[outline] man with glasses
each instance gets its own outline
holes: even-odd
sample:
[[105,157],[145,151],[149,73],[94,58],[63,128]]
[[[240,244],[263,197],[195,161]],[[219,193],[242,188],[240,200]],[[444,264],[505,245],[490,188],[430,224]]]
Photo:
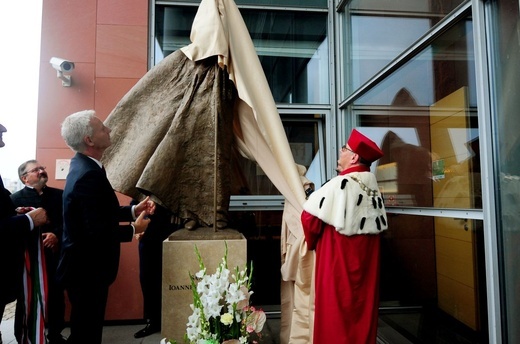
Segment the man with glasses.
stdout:
[[308,249],[316,251],[315,276],[315,307],[313,337],[313,343],[376,343],[378,317],[379,295],[380,233],[387,229],[387,219],[384,204],[374,174],[370,172],[370,164],[382,157],[383,153],[375,143],[354,128],[346,145],[342,146],[339,156],[337,170],[340,175],[330,180],[319,189],[310,195],[306,203],[301,218]]
[[[17,215],[8,190],[4,188],[3,182],[0,175],[0,236],[1,234],[0,246],[0,275],[2,279],[0,286],[0,322],[3,315],[5,305],[14,301],[19,294],[22,288],[22,279],[24,255],[23,256],[25,241],[26,237],[30,234],[33,229],[46,223],[47,219],[46,211],[42,208],[38,208],[30,211],[21,217]],[[4,147],[3,134],[7,131],[5,127],[0,124],[0,147]],[[0,344],[2,343],[1,334],[0,336]]]
[[[33,235],[27,246],[27,253],[31,263],[32,277],[46,277],[48,296],[45,323],[48,332],[47,337],[49,344],[64,343],[66,342],[61,333],[64,327],[64,313],[65,309],[64,292],[59,286],[56,280],[56,271],[60,256],[60,246],[63,226],[62,209],[62,190],[47,186],[48,176],[45,167],[40,165],[37,160],[30,160],[21,164],[18,169],[18,175],[25,187],[19,191],[12,194],[11,198],[18,211],[23,212],[29,208],[43,207],[47,212],[49,223],[40,227],[38,232]],[[35,303],[38,299],[37,294],[41,293],[41,289],[35,288],[37,284],[32,283],[33,290],[25,289],[28,295],[21,295],[18,299],[15,318],[15,335],[19,342],[22,337],[27,337],[26,331],[36,324],[38,318],[32,310]],[[44,260],[46,275],[42,271],[36,276],[36,267],[43,263]],[[43,249],[44,257],[38,256]]]

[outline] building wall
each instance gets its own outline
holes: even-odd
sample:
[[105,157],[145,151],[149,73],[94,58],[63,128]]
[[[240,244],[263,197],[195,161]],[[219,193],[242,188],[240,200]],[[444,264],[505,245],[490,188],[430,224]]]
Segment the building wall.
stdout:
[[[100,119],[104,120],[122,97],[147,71],[148,37],[148,0],[105,0],[101,1],[87,0],[43,0],[43,10],[37,132],[36,157],[44,166],[48,166],[49,186],[63,188],[66,182],[55,178],[56,159],[70,159],[74,154],[66,145],[60,136],[60,124],[66,116],[74,112],[86,109],[95,109]],[[122,244],[119,273],[115,283],[111,286],[106,315],[106,320],[142,319],[142,296],[140,292],[137,242]],[[63,87],[49,61],[51,57],[59,57],[75,62],[75,68],[71,74],[72,82],[71,87]],[[129,203],[128,197],[120,195],[120,201],[123,206]]]

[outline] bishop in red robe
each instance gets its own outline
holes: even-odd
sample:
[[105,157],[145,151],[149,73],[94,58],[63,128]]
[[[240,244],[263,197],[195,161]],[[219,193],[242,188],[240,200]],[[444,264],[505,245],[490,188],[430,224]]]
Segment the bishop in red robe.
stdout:
[[340,174],[328,182],[310,196],[304,207],[301,218],[308,249],[316,251],[315,284],[315,306],[313,340],[315,344],[330,343],[342,343],[357,344],[376,343],[379,299],[380,233],[388,228],[384,204],[374,175],[369,171],[372,162],[382,157],[383,153],[373,141],[354,129],[346,145],[341,148],[337,169]]

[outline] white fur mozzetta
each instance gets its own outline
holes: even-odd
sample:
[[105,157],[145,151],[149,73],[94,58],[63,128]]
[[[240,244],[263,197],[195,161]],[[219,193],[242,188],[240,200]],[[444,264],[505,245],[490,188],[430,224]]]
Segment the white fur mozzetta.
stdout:
[[386,213],[383,200],[378,188],[377,182],[374,174],[367,172],[354,172],[344,175],[338,176],[330,180],[319,189],[312,193],[304,205],[304,210],[320,219],[324,222],[335,227],[339,233],[348,236],[362,234],[378,234],[388,228]]

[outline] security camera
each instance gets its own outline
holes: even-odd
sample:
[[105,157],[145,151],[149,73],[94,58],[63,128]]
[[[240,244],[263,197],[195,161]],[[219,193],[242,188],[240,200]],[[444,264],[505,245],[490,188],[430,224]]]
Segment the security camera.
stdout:
[[52,57],[50,60],[51,65],[52,63],[53,68],[57,70],[57,71],[66,72],[64,73],[71,72],[74,68],[75,66],[73,62],[57,57]]
[[65,75],[62,73],[70,73],[75,67],[74,63],[70,61],[57,57],[53,57],[49,60],[52,66],[57,72],[57,77],[62,80],[62,86],[67,86],[65,87],[71,86],[71,76],[69,75]]

